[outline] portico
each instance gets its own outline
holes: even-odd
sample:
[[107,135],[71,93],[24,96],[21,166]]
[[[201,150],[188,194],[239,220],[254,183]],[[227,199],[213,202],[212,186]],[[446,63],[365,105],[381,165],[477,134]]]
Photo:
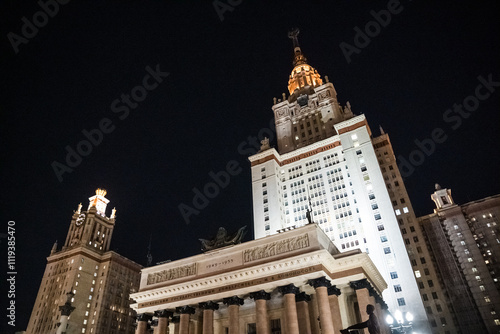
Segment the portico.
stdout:
[[[246,333],[269,334],[279,332],[287,334],[305,334],[316,333],[339,334],[341,329],[362,319],[366,314],[364,308],[367,300],[383,303],[381,296],[386,284],[368,256],[358,250],[341,254],[322,230],[314,223],[296,229],[237,245],[229,246],[187,258],[143,269],[141,277],[140,291],[130,296],[137,302],[132,305],[139,315],[136,334],[146,334],[153,319],[158,318],[158,325],[154,329],[154,334],[166,334],[169,325],[171,333],[187,334],[192,333],[217,334],[241,334]],[[174,324],[169,318],[179,316],[179,325]],[[379,305],[379,309],[383,311],[384,305]],[[356,288],[363,286],[363,292]]]

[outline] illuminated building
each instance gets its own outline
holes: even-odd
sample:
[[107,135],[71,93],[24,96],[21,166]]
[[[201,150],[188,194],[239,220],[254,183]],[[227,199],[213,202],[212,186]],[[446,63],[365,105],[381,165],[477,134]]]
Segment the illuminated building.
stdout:
[[[383,138],[373,136],[365,116],[354,114],[348,101],[345,107],[340,105],[335,88],[327,77],[322,81],[317,71],[308,64],[297,41],[297,31],[290,33],[294,46],[294,66],[288,82],[289,96],[274,100],[273,110],[275,118],[278,149],[272,148],[264,140],[260,151],[249,158],[251,163],[254,212],[254,230],[256,239],[272,235],[283,229],[302,226],[312,222],[318,224],[341,252],[357,249],[368,253],[389,286],[383,296],[391,311],[399,309],[403,312],[412,312],[415,316],[416,327],[428,332],[427,318],[400,229],[397,216],[403,218],[411,212],[407,204],[398,209],[394,208],[379,161],[380,154],[384,159],[391,145],[386,134],[382,134]],[[387,168],[398,169],[394,161]]]
[[[447,296],[450,311],[454,314],[457,327],[464,333],[498,333],[500,326],[500,244],[499,235],[500,195],[493,196],[461,205],[455,203],[449,189],[443,189],[436,184],[436,190],[431,197],[437,206],[433,214],[418,218],[428,243],[428,248],[432,255],[440,276],[441,289]],[[426,305],[431,323],[433,327],[442,323],[442,312]],[[419,283],[426,281],[426,276],[417,279]]]
[[[377,317],[381,320],[387,315],[386,306],[380,295],[387,285],[367,254],[356,250],[341,254],[318,225],[312,224],[264,238],[211,250],[201,254],[143,269],[141,277],[140,291],[130,296],[137,302],[131,306],[138,312],[137,334],[147,334],[150,330],[155,334],[176,333],[180,334],[197,333],[209,334],[270,333],[274,334],[323,333],[339,334],[341,329],[358,322],[367,320],[366,304],[374,304]],[[380,321],[382,333],[388,334],[388,327]]]
[[74,309],[67,319],[67,328],[61,332],[66,334],[86,333],[129,334],[134,333],[135,312],[129,308],[129,293],[138,290],[141,266],[109,249],[116,218],[114,208],[109,218],[105,212],[109,200],[105,198],[106,192],[99,188],[95,195],[89,198],[90,203],[87,211],[82,211],[81,203],[73,215],[65,244],[60,251],[55,243],[52,248],[28,325],[26,334],[56,333],[61,318],[60,307],[65,304],[67,293],[73,293],[71,304]]

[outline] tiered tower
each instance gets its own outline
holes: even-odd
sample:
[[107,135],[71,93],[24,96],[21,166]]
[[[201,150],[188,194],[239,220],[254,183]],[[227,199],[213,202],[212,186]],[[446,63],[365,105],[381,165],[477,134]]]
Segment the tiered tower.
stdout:
[[[129,308],[129,294],[138,290],[141,266],[130,260],[112,251],[109,251],[112,233],[116,222],[116,212],[114,208],[110,216],[106,216],[106,207],[109,202],[104,189],[97,189],[96,195],[90,197],[87,211],[82,211],[81,203],[73,214],[65,243],[61,250],[57,250],[57,243],[55,243],[47,260],[47,265],[27,328],[27,334],[58,333],[74,334],[89,333],[117,333],[130,334],[134,333],[135,312]],[[67,305],[71,306],[71,313]],[[72,297],[66,300],[67,295]]]
[[368,253],[390,287],[383,294],[390,311],[412,312],[415,316],[415,322],[424,332],[428,332],[427,319],[414,275],[375,149],[375,141],[364,115],[354,115],[348,101],[343,108],[338,101],[336,90],[326,76],[324,83],[316,70],[308,64],[297,41],[298,29],[288,34],[294,45],[294,67],[290,76],[288,87],[290,95],[274,102],[273,109],[276,127],[278,150],[263,146],[260,152],[251,156],[255,238],[260,238],[276,233],[284,229],[305,225],[311,221],[319,225],[342,252],[358,248]]

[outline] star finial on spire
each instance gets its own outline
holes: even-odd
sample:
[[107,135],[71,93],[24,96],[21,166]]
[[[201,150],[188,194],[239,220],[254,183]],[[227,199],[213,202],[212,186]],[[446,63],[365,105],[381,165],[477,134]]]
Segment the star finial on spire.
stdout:
[[288,37],[293,40],[294,52],[294,58],[293,65],[295,66],[299,65],[304,64],[308,61],[307,60],[302,53],[299,44],[298,39],[298,35],[300,31],[299,28],[293,28],[292,30],[288,32]]

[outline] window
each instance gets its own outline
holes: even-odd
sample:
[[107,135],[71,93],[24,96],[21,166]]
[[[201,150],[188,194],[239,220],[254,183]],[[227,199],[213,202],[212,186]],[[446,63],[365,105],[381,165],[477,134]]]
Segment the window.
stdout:
[[429,287],[433,287],[433,281],[432,280],[428,280],[428,285]]
[[387,242],[387,237],[386,236],[382,236],[380,237],[381,241],[382,242]]
[[391,279],[395,279],[399,277],[398,276],[397,272],[390,272]]
[[375,214],[375,216],[374,214],[375,220],[380,220],[381,219],[381,215],[379,214]]
[[394,285],[394,288],[395,292],[401,292],[402,290],[401,285],[397,284],[399,285]]
[[380,224],[377,226],[378,230],[379,231],[383,231],[385,229],[384,226],[385,225]]
[[248,323],[247,326],[247,334],[255,334],[257,332],[256,329],[256,323]]
[[281,324],[280,319],[272,319],[271,322],[271,334],[281,334]]
[[410,226],[410,230],[411,232],[415,232],[415,230],[414,226]]
[[401,198],[400,201],[401,204],[404,204],[405,203],[405,199],[403,198]]
[[406,305],[405,300],[404,298],[399,298],[397,299],[398,303],[399,306],[403,306]]
[[425,287],[424,288],[424,283],[420,281],[421,282],[418,282],[419,289],[424,289]]
[[422,264],[425,264],[426,262],[425,258],[423,257],[421,257],[420,260]]
[[433,299],[438,299],[437,293],[436,292],[432,292],[432,295]]
[[409,211],[407,207],[404,207],[403,210],[404,213],[408,213]]
[[391,253],[390,247],[386,247],[385,249],[384,247],[384,253],[387,254]]
[[407,232],[406,228],[402,228],[401,230],[402,234],[407,234]]
[[397,216],[401,215],[401,211],[398,209],[396,210],[395,211],[395,212]]
[[410,243],[410,241],[407,237],[405,240],[405,244],[409,245]]
[[424,268],[424,273],[425,275],[429,275],[430,273],[428,268]]
[[414,259],[412,259],[411,262],[412,266],[417,266],[417,261]]
[[426,311],[428,314],[432,314],[433,312],[432,313],[432,308],[429,306],[426,307]]
[[436,304],[436,308],[438,312],[442,312],[442,308],[440,304]]
[[422,297],[424,301],[428,301],[428,297],[427,294],[423,294]]

